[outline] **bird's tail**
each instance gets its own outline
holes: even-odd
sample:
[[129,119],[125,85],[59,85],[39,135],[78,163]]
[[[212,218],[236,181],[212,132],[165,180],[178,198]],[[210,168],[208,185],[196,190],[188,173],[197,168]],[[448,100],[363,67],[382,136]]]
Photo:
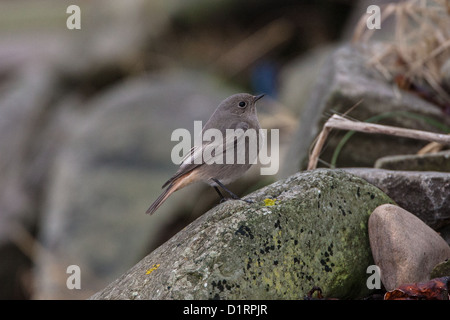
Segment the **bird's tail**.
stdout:
[[196,181],[197,176],[196,171],[192,170],[184,174],[175,178],[170,179],[168,182],[170,182],[168,186],[149,208],[146,212],[148,214],[153,214],[171,194],[176,191],[182,188],[191,183]]
[[177,190],[177,189],[173,183],[171,183],[163,192],[154,202],[145,213],[152,215],[163,203],[173,192]]

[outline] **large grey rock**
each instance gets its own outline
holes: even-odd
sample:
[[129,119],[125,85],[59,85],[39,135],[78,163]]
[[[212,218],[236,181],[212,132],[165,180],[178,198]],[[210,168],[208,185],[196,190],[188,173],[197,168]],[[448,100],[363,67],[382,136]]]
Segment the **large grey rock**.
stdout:
[[[194,206],[201,200],[208,198],[208,192],[202,197],[192,196],[201,190],[200,185],[176,192],[152,218],[144,212],[161,191],[161,186],[176,170],[177,166],[171,162],[171,149],[177,142],[171,141],[172,130],[183,127],[192,132],[194,120],[206,121],[219,102],[235,91],[215,84],[214,77],[185,71],[175,71],[158,75],[137,77],[120,83],[85,104],[85,112],[71,118],[70,133],[54,161],[43,207],[42,227],[38,238],[45,249],[51,251],[53,258],[49,259],[45,252],[38,252],[36,273],[36,298],[85,298],[98,290],[122,273],[131,264],[136,262],[142,253],[159,245],[166,232],[173,232],[169,225],[178,214],[185,212],[195,213]],[[83,272],[83,291],[68,290],[65,283],[67,265],[77,264]]]
[[319,80],[320,72],[332,51],[336,47],[332,46],[328,46],[324,47],[320,47],[310,51],[286,65],[283,68],[280,73],[280,91],[279,96],[280,102],[287,106],[293,113],[297,117],[302,114],[304,109],[317,82]]
[[430,278],[432,279],[441,277],[445,277],[450,276],[450,258],[449,258],[437,264],[432,270],[430,274]]
[[402,284],[419,282],[423,282],[429,280],[432,269],[439,263],[450,258],[450,247],[438,234],[424,223],[418,218],[409,212],[395,205],[386,204],[379,207],[370,215],[369,222],[369,230],[370,244],[375,264],[380,268],[381,274],[381,280],[386,290],[390,291]]
[[438,230],[450,224],[450,174],[442,172],[423,171],[401,171],[365,168],[349,168],[345,170],[364,179],[382,190],[401,207],[415,215],[433,229]]
[[443,151],[434,153],[419,155],[415,154],[407,155],[398,155],[382,157],[375,162],[375,168],[392,170],[415,171],[431,171],[446,172],[450,173],[450,150]]
[[346,298],[363,296],[369,292],[366,286],[366,267],[373,264],[368,240],[367,225],[369,215],[380,204],[392,202],[385,194],[363,180],[339,170],[319,170],[302,172],[258,190],[247,197],[255,201],[252,205],[241,201],[229,201],[210,210],[151,253],[111,284],[91,297],[91,299],[302,299],[313,286],[319,286],[326,297]]
[[[367,46],[345,45],[336,49],[330,56],[322,69],[316,85],[312,92],[304,111],[300,116],[299,127],[289,152],[282,167],[281,177],[287,176],[306,166],[308,152],[312,143],[322,128],[323,124],[333,112],[345,113],[358,103],[358,106],[348,115],[361,121],[386,113],[391,115],[379,123],[390,125],[430,131],[438,131],[435,127],[418,118],[430,118],[449,125],[450,120],[442,117],[442,111],[436,106],[406,91],[400,91],[392,84],[386,81],[375,69],[368,66],[368,60],[371,56],[372,50],[379,50],[384,48],[381,44]],[[357,133],[344,145],[335,164],[339,167],[373,167],[374,162],[382,156],[414,153],[427,142],[389,136]],[[347,132],[336,130],[328,139],[326,148],[321,155],[321,159],[329,163],[336,146]],[[413,114],[421,117],[408,117],[408,114]],[[395,111],[402,112],[394,116]]]

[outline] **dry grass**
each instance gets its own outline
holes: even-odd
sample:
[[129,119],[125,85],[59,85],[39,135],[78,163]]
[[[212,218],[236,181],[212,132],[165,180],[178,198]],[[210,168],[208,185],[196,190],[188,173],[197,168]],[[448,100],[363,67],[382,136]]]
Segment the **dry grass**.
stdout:
[[363,132],[374,134],[382,134],[401,137],[435,142],[440,145],[450,145],[450,135],[436,133],[419,130],[402,128],[391,126],[382,125],[351,120],[336,114],[328,119],[319,135],[315,141],[314,146],[309,156],[309,161],[307,170],[311,170],[316,169],[319,156],[324,146],[328,136],[332,129]]
[[[367,14],[362,17],[355,29],[353,42],[368,42],[378,31],[390,37],[383,40],[384,44],[383,49],[372,53],[370,64],[383,74],[388,81],[394,81],[403,89],[413,90],[439,105],[444,106],[450,106],[450,88],[446,87],[443,81],[442,68],[445,62],[450,60],[450,0],[409,0],[387,4],[381,8],[381,30],[369,30],[366,25]],[[382,30],[386,26],[392,25],[393,30]]]

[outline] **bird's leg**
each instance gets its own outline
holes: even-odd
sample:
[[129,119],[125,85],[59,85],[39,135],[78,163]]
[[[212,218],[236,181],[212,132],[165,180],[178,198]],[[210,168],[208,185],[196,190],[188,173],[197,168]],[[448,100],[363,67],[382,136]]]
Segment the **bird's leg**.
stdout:
[[220,203],[225,202],[227,199],[223,196],[218,187],[215,186],[213,187],[218,194],[220,198]]
[[[236,200],[240,200],[244,201],[248,203],[253,203],[253,201],[244,199],[242,199],[227,188],[217,179],[215,178],[210,179],[212,180],[230,195],[232,199]],[[220,203],[221,202],[223,202],[227,200],[220,192],[218,188],[216,187],[214,187],[216,191],[221,197]]]

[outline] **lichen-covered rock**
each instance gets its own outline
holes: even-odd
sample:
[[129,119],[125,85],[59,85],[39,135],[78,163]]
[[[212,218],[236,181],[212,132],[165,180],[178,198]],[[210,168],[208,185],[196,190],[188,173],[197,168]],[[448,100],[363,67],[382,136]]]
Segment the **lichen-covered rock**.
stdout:
[[448,150],[439,152],[426,154],[415,154],[399,155],[387,156],[380,158],[376,161],[374,166],[375,168],[392,170],[415,171],[425,171],[450,172],[450,151]]
[[430,274],[430,279],[432,279],[442,277],[446,277],[450,276],[450,258],[446,260],[437,264],[433,269]]
[[369,168],[346,168],[344,170],[361,178],[381,189],[402,208],[412,213],[432,228],[443,235],[450,233],[442,229],[450,224],[450,174],[444,172],[422,171],[389,170]]
[[[383,43],[374,43],[365,45],[344,45],[335,49],[321,69],[316,86],[311,91],[311,95],[300,116],[300,124],[281,168],[281,177],[285,177],[306,166],[309,148],[327,120],[323,115],[346,113],[351,110],[350,116],[354,119],[365,121],[375,116],[385,115],[384,119],[377,121],[381,124],[435,132],[439,130],[423,119],[433,119],[446,125],[450,125],[450,120],[442,115],[442,111],[431,103],[410,92],[393,90],[393,85],[386,80],[368,61],[374,56],[374,52],[381,52],[387,49]],[[364,133],[356,133],[343,145],[336,163],[336,167],[373,167],[376,160],[382,156],[413,153],[428,142],[387,135],[376,135]],[[326,162],[331,163],[334,152],[347,131],[343,130],[336,130],[334,134],[327,139],[327,147],[321,154],[321,159]],[[295,83],[288,86],[295,89]],[[291,77],[292,81],[296,81],[296,77]],[[418,116],[411,118],[411,114]]]
[[383,192],[361,179],[339,170],[319,170],[300,173],[256,191],[246,198],[256,201],[251,205],[241,201],[229,201],[214,208],[203,215],[150,254],[118,279],[90,299],[302,299],[313,286],[319,286],[326,297],[348,298],[359,297],[369,293],[366,284],[366,267],[373,263],[369,243],[367,226],[369,214],[379,205],[392,202]]

